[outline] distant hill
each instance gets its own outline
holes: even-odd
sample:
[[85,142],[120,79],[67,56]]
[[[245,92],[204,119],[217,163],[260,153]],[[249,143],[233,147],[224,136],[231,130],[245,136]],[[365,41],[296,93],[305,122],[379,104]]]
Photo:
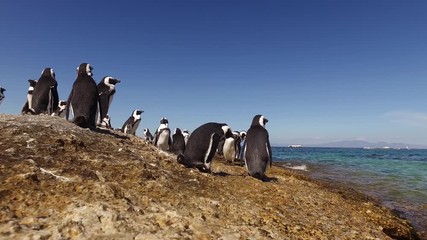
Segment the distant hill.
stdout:
[[308,145],[306,146],[315,147],[330,147],[351,148],[365,148],[363,147],[378,148],[386,147],[395,148],[407,148],[414,149],[427,148],[427,146],[416,145],[403,143],[399,143],[377,142],[373,142],[375,143],[365,141],[357,140],[348,140],[346,141],[339,141],[313,145]]

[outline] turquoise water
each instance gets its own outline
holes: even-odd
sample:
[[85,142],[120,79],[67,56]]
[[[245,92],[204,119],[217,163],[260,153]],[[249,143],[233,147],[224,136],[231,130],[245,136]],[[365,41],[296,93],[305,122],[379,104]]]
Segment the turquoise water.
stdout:
[[427,150],[423,149],[363,149],[341,148],[302,148],[272,147],[274,162],[283,162],[282,166],[295,169],[303,172],[315,179],[325,180],[339,182],[368,195],[376,199],[386,206],[396,211],[403,217],[408,219],[417,229],[422,231],[427,229]]

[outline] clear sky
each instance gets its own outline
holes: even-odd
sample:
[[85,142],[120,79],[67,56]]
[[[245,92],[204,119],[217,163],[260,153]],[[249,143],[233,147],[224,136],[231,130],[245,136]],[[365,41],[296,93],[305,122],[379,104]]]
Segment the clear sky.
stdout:
[[154,133],[162,116],[169,119],[171,130],[177,127],[191,130],[208,121],[225,122],[234,130],[247,130],[255,114],[263,114],[269,121],[267,127],[272,145],[319,143],[342,140],[383,141],[427,145],[427,1],[367,0],[312,0],[265,0],[261,1],[213,0],[88,1],[44,0],[39,1],[3,0],[0,4],[0,85],[6,88],[6,98],[0,107],[0,113],[18,114],[25,101],[29,78],[38,79],[43,68],[51,67],[55,70],[59,88],[60,99],[67,99],[76,76],[76,66],[85,61],[94,67],[94,79],[98,82],[107,75],[121,79],[110,111],[113,127],[120,128],[135,108],[145,110],[137,135],[142,135],[142,129],[147,127]]

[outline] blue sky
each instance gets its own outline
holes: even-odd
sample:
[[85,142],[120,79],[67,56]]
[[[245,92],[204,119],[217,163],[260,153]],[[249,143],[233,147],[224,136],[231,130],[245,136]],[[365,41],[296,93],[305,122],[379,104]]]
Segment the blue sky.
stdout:
[[267,125],[273,145],[319,143],[342,140],[354,140],[402,142],[427,146],[427,1],[363,0],[317,1],[228,1],[224,0],[116,1],[35,1],[5,0],[0,3],[0,86],[6,88],[6,98],[0,107],[0,113],[19,114],[26,97],[29,78],[38,79],[43,68],[52,67],[56,73],[61,99],[67,99],[76,76],[75,69],[81,62],[89,62],[94,68],[94,79],[98,82],[107,75],[121,79],[110,113],[113,127],[119,128],[135,108],[145,110],[137,135],[142,135],[142,129],[148,127],[154,133],[161,117],[168,117],[172,129],[176,127],[192,130],[203,123],[211,121],[228,123],[233,130],[246,130],[255,114],[263,114],[270,120]]

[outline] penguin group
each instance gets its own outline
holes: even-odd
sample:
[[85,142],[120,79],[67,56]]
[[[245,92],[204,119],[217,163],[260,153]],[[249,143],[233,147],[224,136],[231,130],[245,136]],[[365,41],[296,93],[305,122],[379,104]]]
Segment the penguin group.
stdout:
[[[263,180],[267,179],[265,174],[267,167],[272,165],[272,157],[268,131],[264,128],[268,121],[263,115],[255,115],[248,131],[233,131],[226,123],[210,122],[200,125],[191,133],[186,129],[175,128],[172,134],[167,117],[160,118],[159,126],[153,135],[148,128],[144,128],[144,140],[162,151],[169,152],[176,155],[177,162],[189,168],[195,168],[202,172],[210,173],[213,158],[217,154],[230,164],[235,165],[237,160],[240,166],[245,166],[250,176]],[[52,68],[44,68],[38,80],[32,79],[28,80],[29,84],[26,101],[22,108],[21,113],[34,115],[45,114],[64,118],[80,127],[94,130],[101,128],[112,130],[109,112],[116,90],[116,84],[120,83],[120,80],[110,76],[106,76],[97,84],[93,77],[93,67],[88,63],[81,63],[76,70],[77,75],[67,100],[59,100],[58,87],[55,72]],[[142,119],[143,109],[134,109],[121,128],[114,130],[135,136]],[[5,89],[0,87],[0,104],[4,98]]]

